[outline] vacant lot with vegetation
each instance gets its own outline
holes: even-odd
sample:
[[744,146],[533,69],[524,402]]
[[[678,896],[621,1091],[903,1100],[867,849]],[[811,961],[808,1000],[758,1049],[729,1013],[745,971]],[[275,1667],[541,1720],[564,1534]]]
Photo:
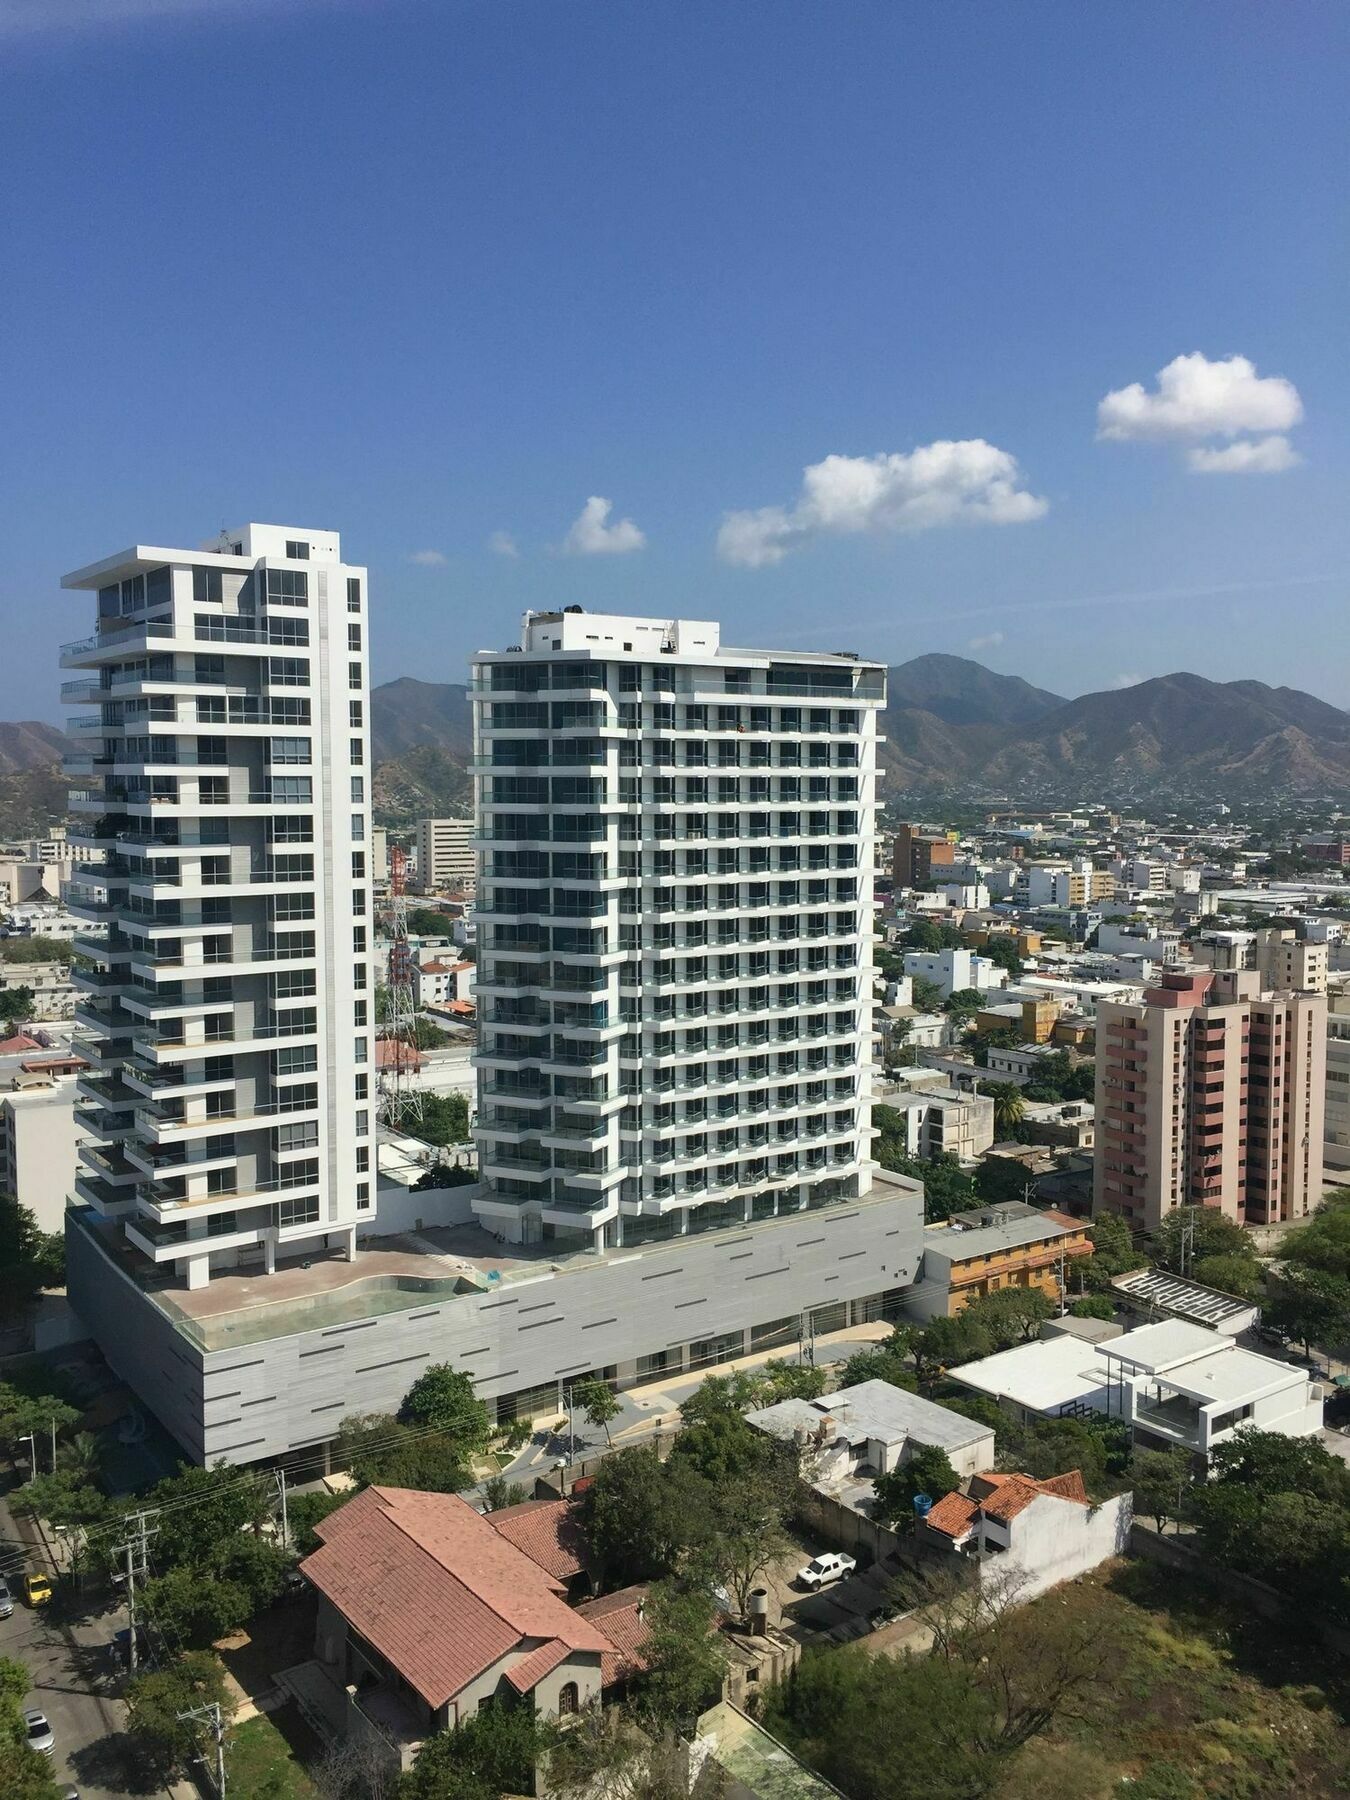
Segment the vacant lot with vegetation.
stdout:
[[1108,1650],[1109,1680],[1089,1696],[1076,1716],[1064,1716],[1017,1755],[996,1791],[999,1800],[1231,1800],[1317,1800],[1350,1792],[1350,1734],[1345,1725],[1350,1689],[1347,1669],[1313,1644],[1235,1607],[1172,1572],[1133,1562],[1109,1568],[1033,1602],[1031,1610],[1066,1609],[1087,1615]]

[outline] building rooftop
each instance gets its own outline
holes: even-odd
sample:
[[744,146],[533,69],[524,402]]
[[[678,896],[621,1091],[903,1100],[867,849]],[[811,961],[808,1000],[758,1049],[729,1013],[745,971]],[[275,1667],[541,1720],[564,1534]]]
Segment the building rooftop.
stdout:
[[1019,1202],[1012,1202],[996,1208],[988,1208],[955,1215],[946,1223],[925,1228],[923,1247],[957,1261],[1051,1241],[1083,1229],[1082,1224]]
[[1251,1303],[1157,1269],[1142,1269],[1116,1277],[1111,1284],[1134,1303],[1150,1305],[1177,1318],[1219,1330],[1231,1329],[1240,1321],[1250,1319],[1256,1309]]
[[990,1435],[988,1427],[880,1379],[873,1379],[813,1400],[790,1399],[746,1414],[749,1423],[774,1436],[791,1439],[800,1428],[814,1435],[826,1419],[832,1419],[839,1435],[856,1444],[873,1439],[892,1445],[909,1438],[946,1449],[961,1449]]
[[614,1647],[599,1629],[567,1606],[558,1582],[495,1530],[492,1522],[455,1495],[372,1486],[315,1526],[323,1545],[300,1565],[306,1577],[432,1708],[440,1708],[469,1682],[518,1648],[528,1653],[506,1673],[521,1693],[573,1652],[601,1655]]
[[1124,1334],[1110,1344],[1108,1354],[1135,1370],[1150,1373],[1165,1371],[1213,1351],[1217,1342],[1215,1333],[1206,1327],[1177,1319],[1150,1324]]
[[750,1796],[752,1800],[839,1800],[840,1791],[806,1767],[790,1751],[762,1727],[728,1702],[722,1702],[699,1718],[695,1748],[705,1747],[731,1778],[736,1791]]
[[1021,1346],[949,1370],[954,1380],[1001,1401],[1005,1399],[1038,1413],[1056,1414],[1078,1405],[1100,1412],[1108,1412],[1107,1367],[1099,1358],[1098,1348],[1063,1334]]
[[1242,1349],[1228,1339],[1211,1334],[1212,1352],[1168,1369],[1158,1376],[1164,1387],[1185,1395],[1201,1405],[1218,1402],[1230,1404],[1253,1400],[1266,1393],[1308,1382],[1307,1370]]
[[[517,1244],[505,1242],[474,1222],[427,1227],[415,1233],[363,1237],[355,1263],[340,1252],[278,1260],[274,1274],[244,1270],[215,1275],[203,1288],[168,1287],[162,1266],[154,1265],[123,1238],[118,1221],[100,1220],[89,1208],[72,1208],[66,1215],[73,1228],[86,1230],[123,1273],[138,1284],[186,1338],[210,1352],[428,1305],[428,1300],[565,1275],[604,1262],[678,1256],[688,1248],[689,1236],[620,1247],[567,1249],[559,1243]],[[921,1192],[921,1182],[878,1169],[869,1195],[828,1204],[852,1210],[890,1204]],[[774,1228],[783,1221],[770,1219],[748,1223],[718,1224],[714,1234],[742,1236]],[[475,1188],[454,1190],[468,1213]],[[428,1212],[437,1196],[428,1195]]]

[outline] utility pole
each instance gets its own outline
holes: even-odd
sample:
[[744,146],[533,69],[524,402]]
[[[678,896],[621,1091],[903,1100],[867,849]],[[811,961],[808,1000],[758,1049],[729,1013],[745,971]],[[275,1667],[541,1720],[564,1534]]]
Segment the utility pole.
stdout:
[[52,1470],[55,1475],[57,1464],[57,1430],[56,1421],[54,1415],[50,1421],[52,1462]]
[[226,1793],[226,1780],[224,1754],[225,1742],[225,1728],[221,1705],[217,1702],[177,1713],[176,1718],[181,1722],[201,1722],[209,1725],[213,1734],[216,1753],[216,1783],[219,1800],[223,1800]]
[[[126,1582],[129,1633],[128,1652],[128,1671],[134,1676],[138,1663],[138,1650],[135,1596],[135,1582],[138,1576],[144,1581],[148,1573],[148,1539],[151,1533],[147,1525],[148,1514],[144,1511],[127,1517],[128,1535],[126,1544],[114,1547],[118,1553],[126,1555],[125,1575],[115,1578]],[[134,1534],[131,1525],[133,1516],[136,1522]]]
[[290,1543],[288,1516],[286,1473],[283,1469],[278,1468],[276,1472],[279,1496],[281,1520],[281,1541],[283,1549],[290,1549]]

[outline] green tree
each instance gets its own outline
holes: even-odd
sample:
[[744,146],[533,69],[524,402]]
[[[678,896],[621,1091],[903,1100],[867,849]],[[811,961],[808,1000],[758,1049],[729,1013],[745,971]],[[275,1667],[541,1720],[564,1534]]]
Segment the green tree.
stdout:
[[1025,1116],[1026,1106],[1022,1091],[1017,1085],[1009,1082],[986,1082],[981,1091],[994,1102],[994,1126],[996,1134],[1001,1138],[1006,1138],[1020,1126]]
[[1024,1164],[1010,1156],[986,1154],[977,1166],[973,1178],[975,1196],[982,1205],[998,1206],[1013,1203],[1025,1203],[1030,1195],[1034,1196],[1037,1178],[1032,1176]]
[[423,1094],[420,1101],[420,1117],[415,1114],[411,1102],[403,1103],[394,1117],[395,1126],[424,1142],[440,1147],[463,1143],[469,1140],[469,1110],[467,1098],[461,1092],[445,1095]]
[[1183,1257],[1187,1274],[1202,1260],[1214,1256],[1234,1256],[1256,1263],[1255,1253],[1251,1240],[1243,1227],[1215,1208],[1190,1206],[1177,1209],[1168,1215],[1154,1235],[1153,1252],[1159,1264],[1173,1273],[1182,1273]]
[[1129,1468],[1135,1511],[1153,1518],[1160,1536],[1168,1519],[1180,1520],[1185,1494],[1192,1479],[1191,1458],[1183,1448],[1174,1447],[1163,1450],[1138,1449],[1132,1457]]
[[424,1019],[418,1017],[412,1025],[412,1041],[418,1052],[442,1047],[452,1042],[450,1034]]
[[1080,1318],[1092,1318],[1110,1322],[1114,1320],[1115,1308],[1109,1297],[1100,1293],[1081,1296],[1069,1305],[1069,1315]]
[[205,1741],[200,1726],[179,1719],[181,1712],[218,1703],[227,1722],[235,1707],[222,1667],[214,1656],[204,1651],[188,1651],[167,1667],[138,1676],[127,1689],[127,1728],[132,1741],[151,1770],[162,1779],[186,1769]]
[[604,1430],[607,1443],[612,1443],[610,1428],[612,1422],[623,1409],[620,1402],[608,1383],[597,1378],[592,1378],[574,1386],[572,1393],[572,1405],[581,1409],[588,1423],[592,1428]]
[[913,1004],[919,1013],[926,1014],[940,1013],[943,1008],[943,997],[940,985],[924,977],[916,975],[912,978],[911,991]]
[[1010,976],[1015,978],[1021,974],[1024,964],[1017,948],[1016,939],[1010,935],[993,934],[987,939],[980,952],[985,958],[1007,971]]
[[404,1397],[399,1416],[402,1422],[417,1427],[432,1428],[441,1434],[466,1461],[484,1450],[492,1435],[492,1425],[486,1404],[476,1396],[472,1378],[448,1364],[436,1364],[428,1367],[417,1379]]
[[239,1628],[252,1614],[249,1591],[242,1583],[207,1576],[199,1569],[185,1563],[145,1582],[139,1599],[146,1616],[162,1631],[168,1641],[182,1643],[200,1651],[207,1648],[219,1638]]
[[784,1525],[797,1500],[796,1450],[766,1439],[760,1461],[728,1481],[710,1483],[694,1529],[693,1564],[707,1571],[717,1585],[725,1589],[742,1615],[747,1612],[749,1595],[772,1561],[790,1548]]
[[1298,1232],[1289,1234],[1280,1248],[1285,1265],[1350,1280],[1350,1187],[1341,1187],[1325,1197],[1310,1222]]
[[0,1193],[0,1323],[12,1319],[29,1305],[39,1290],[64,1285],[64,1239],[62,1235],[43,1233],[38,1227],[34,1213],[9,1194]]
[[437,1432],[428,1432],[401,1422],[392,1415],[351,1415],[342,1422],[334,1447],[334,1465],[349,1472],[361,1487],[379,1484],[436,1492],[457,1492],[469,1485],[472,1477],[457,1442]]
[[292,1542],[297,1552],[303,1557],[311,1554],[320,1547],[321,1540],[316,1529],[323,1520],[347,1501],[350,1496],[316,1491],[292,1495],[288,1502],[288,1524]]
[[582,1498],[580,1521],[607,1588],[663,1578],[674,1571],[696,1525],[696,1507],[704,1492],[701,1477],[672,1457],[673,1469],[666,1471],[654,1447],[638,1447],[619,1451],[604,1459]]
[[965,1319],[967,1325],[985,1333],[995,1349],[1004,1349],[1020,1342],[1029,1342],[1038,1335],[1041,1325],[1056,1314],[1056,1309],[1042,1291],[1037,1288],[1008,1287],[991,1293],[969,1304],[958,1317]]
[[917,1380],[910,1363],[917,1334],[916,1328],[906,1325],[897,1325],[889,1338],[874,1348],[856,1352],[843,1366],[836,1387],[847,1388],[868,1380],[880,1379],[906,1391],[917,1391]]
[[0,1656],[0,1793],[8,1800],[59,1800],[50,1760],[29,1748],[22,1714],[23,1704],[31,1684],[30,1674],[23,1663]]
[[935,1501],[958,1489],[959,1479],[945,1452],[939,1446],[924,1446],[909,1460],[875,1481],[875,1515],[887,1524],[910,1525],[915,1521],[914,1502],[919,1495],[925,1494]]
[[500,1800],[500,1796],[526,1794],[535,1792],[535,1767],[553,1740],[553,1733],[529,1706],[487,1705],[449,1731],[438,1732],[424,1741],[417,1753],[413,1768],[403,1775],[398,1800]]
[[435,908],[417,907],[409,909],[407,917],[407,931],[413,936],[448,937],[454,920],[445,912]]
[[163,1569],[185,1565],[198,1569],[211,1568],[242,1530],[255,1528],[271,1516],[273,1492],[260,1476],[249,1475],[220,1461],[210,1468],[190,1466],[160,1481],[146,1498],[146,1507],[157,1511],[156,1561]]
[[1252,1257],[1229,1254],[1212,1254],[1199,1259],[1194,1266],[1193,1278],[1201,1284],[1242,1299],[1255,1300],[1260,1295],[1262,1284],[1260,1265]]
[[34,1016],[35,996],[33,989],[25,984],[0,989],[0,1020],[11,1027],[17,1022],[29,1020]]
[[707,1593],[663,1581],[650,1588],[644,1615],[649,1635],[642,1649],[647,1666],[638,1684],[636,1705],[643,1720],[658,1727],[674,1727],[688,1737],[698,1716],[719,1697],[724,1658],[715,1629],[715,1610]]
[[921,1384],[932,1383],[944,1369],[979,1359],[991,1353],[993,1340],[977,1319],[970,1319],[968,1310],[952,1317],[938,1317],[928,1323],[915,1341],[914,1352],[917,1373]]
[[963,1024],[986,1006],[986,996],[976,988],[953,990],[944,1003],[943,1009],[958,1025]]
[[1350,1342],[1350,1282],[1316,1268],[1305,1268],[1293,1263],[1282,1270],[1262,1308],[1263,1321],[1271,1328],[1303,1346],[1305,1355],[1310,1355],[1313,1345],[1325,1350],[1340,1348]]
[[754,1376],[754,1406],[765,1407],[792,1398],[811,1400],[821,1397],[826,1391],[827,1383],[824,1370],[810,1364],[770,1359]]
[[41,936],[26,937],[12,937],[0,940],[0,959],[7,963],[25,964],[54,962],[68,965],[72,961],[73,951],[68,941]]
[[487,1510],[493,1512],[525,1502],[530,1497],[523,1483],[509,1482],[504,1476],[497,1474],[489,1478],[484,1484],[484,1496],[487,1503]]

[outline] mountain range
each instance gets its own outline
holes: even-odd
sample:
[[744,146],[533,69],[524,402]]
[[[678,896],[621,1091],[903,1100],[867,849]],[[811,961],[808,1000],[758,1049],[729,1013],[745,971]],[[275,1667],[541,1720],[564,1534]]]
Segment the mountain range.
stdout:
[[[962,791],[1078,799],[1193,794],[1241,797],[1268,792],[1343,797],[1350,789],[1350,714],[1298,690],[1247,680],[1222,683],[1184,672],[1070,699],[960,657],[930,653],[890,669],[880,758],[890,794]],[[466,686],[401,678],[373,690],[372,729],[377,804],[392,823],[426,815],[427,808],[461,812],[469,805],[470,711]]]
[[[940,794],[1044,800],[1313,796],[1343,801],[1350,792],[1350,714],[1299,690],[1248,680],[1219,683],[1185,671],[1070,699],[965,658],[930,653],[890,669],[879,756],[889,798]],[[426,816],[466,815],[471,806],[471,714],[467,686],[402,677],[372,690],[373,813],[379,822],[398,826]],[[59,728],[37,721],[0,722],[0,838],[38,834],[66,811],[59,759],[68,742]]]

